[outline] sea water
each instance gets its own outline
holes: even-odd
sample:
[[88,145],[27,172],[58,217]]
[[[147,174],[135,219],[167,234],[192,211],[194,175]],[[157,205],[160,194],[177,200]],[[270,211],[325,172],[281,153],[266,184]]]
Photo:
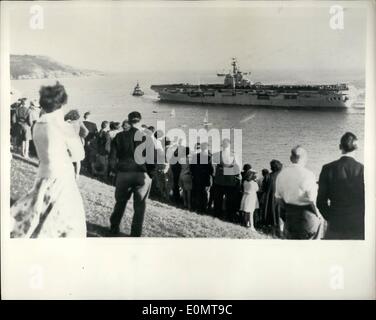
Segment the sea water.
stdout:
[[[255,107],[223,105],[206,105],[167,103],[158,101],[157,94],[150,89],[151,84],[184,83],[200,84],[209,83],[220,83],[223,79],[214,77],[208,72],[150,73],[122,73],[91,77],[64,78],[59,80],[65,87],[69,97],[65,110],[78,109],[82,114],[87,111],[91,112],[91,120],[99,124],[104,120],[122,122],[130,111],[139,111],[143,117],[143,123],[156,126],[158,120],[165,120],[166,129],[179,128],[186,132],[190,129],[199,129],[204,127],[203,123],[206,113],[211,124],[209,128],[224,129],[242,129],[242,162],[251,164],[255,170],[260,171],[264,168],[269,168],[269,162],[273,159],[278,159],[285,165],[289,164],[290,149],[298,144],[306,148],[309,155],[308,167],[318,176],[323,165],[340,157],[339,142],[341,135],[347,131],[351,131],[359,137],[358,159],[363,163],[364,119],[364,76],[360,74],[340,74],[331,72],[310,74],[309,80],[304,78],[304,73],[295,73],[266,71],[258,74],[258,81],[265,83],[348,83],[351,87],[351,93],[357,97],[357,107],[345,111],[331,110],[315,110],[271,109],[267,107]],[[10,85],[23,96],[37,100],[40,86],[55,83],[54,79],[13,80]],[[132,97],[132,91],[138,80],[145,93],[142,97]]]

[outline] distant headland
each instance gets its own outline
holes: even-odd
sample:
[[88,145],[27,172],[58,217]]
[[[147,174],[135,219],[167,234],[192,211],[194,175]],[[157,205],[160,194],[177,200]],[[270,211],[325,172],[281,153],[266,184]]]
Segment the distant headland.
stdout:
[[46,56],[40,55],[16,55],[10,54],[10,74],[12,80],[31,79],[51,79],[55,78],[78,77],[82,77],[104,75],[103,72],[93,70],[79,69],[63,64]]

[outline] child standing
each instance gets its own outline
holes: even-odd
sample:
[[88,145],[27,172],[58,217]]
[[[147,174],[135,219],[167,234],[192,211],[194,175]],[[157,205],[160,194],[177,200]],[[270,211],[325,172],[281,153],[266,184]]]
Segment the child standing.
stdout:
[[253,216],[255,209],[259,208],[257,196],[257,192],[259,189],[258,185],[256,181],[256,172],[252,169],[247,171],[244,175],[243,190],[243,194],[240,207],[240,211],[243,217],[244,226],[253,228],[251,230],[255,230],[253,221]]

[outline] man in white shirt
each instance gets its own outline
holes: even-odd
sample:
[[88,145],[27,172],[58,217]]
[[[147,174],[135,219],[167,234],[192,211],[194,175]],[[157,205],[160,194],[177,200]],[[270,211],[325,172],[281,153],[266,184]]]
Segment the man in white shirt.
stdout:
[[315,176],[312,172],[305,168],[308,158],[307,151],[299,145],[292,149],[290,158],[292,165],[283,169],[276,179],[276,191],[275,195],[284,209],[284,216],[281,218],[285,221],[284,228],[284,234],[287,239],[317,239],[318,237],[321,223],[316,209],[314,203],[317,196],[317,185]]

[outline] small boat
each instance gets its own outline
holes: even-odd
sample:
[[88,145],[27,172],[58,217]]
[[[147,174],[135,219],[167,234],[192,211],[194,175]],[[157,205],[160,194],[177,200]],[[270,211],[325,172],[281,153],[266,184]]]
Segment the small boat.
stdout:
[[143,96],[144,94],[144,93],[141,89],[138,82],[137,83],[132,94],[134,96]]
[[175,118],[175,109],[172,109],[170,115],[170,117]]
[[205,117],[204,118],[203,125],[206,126],[212,125],[212,123],[208,122],[208,110],[206,110]]

